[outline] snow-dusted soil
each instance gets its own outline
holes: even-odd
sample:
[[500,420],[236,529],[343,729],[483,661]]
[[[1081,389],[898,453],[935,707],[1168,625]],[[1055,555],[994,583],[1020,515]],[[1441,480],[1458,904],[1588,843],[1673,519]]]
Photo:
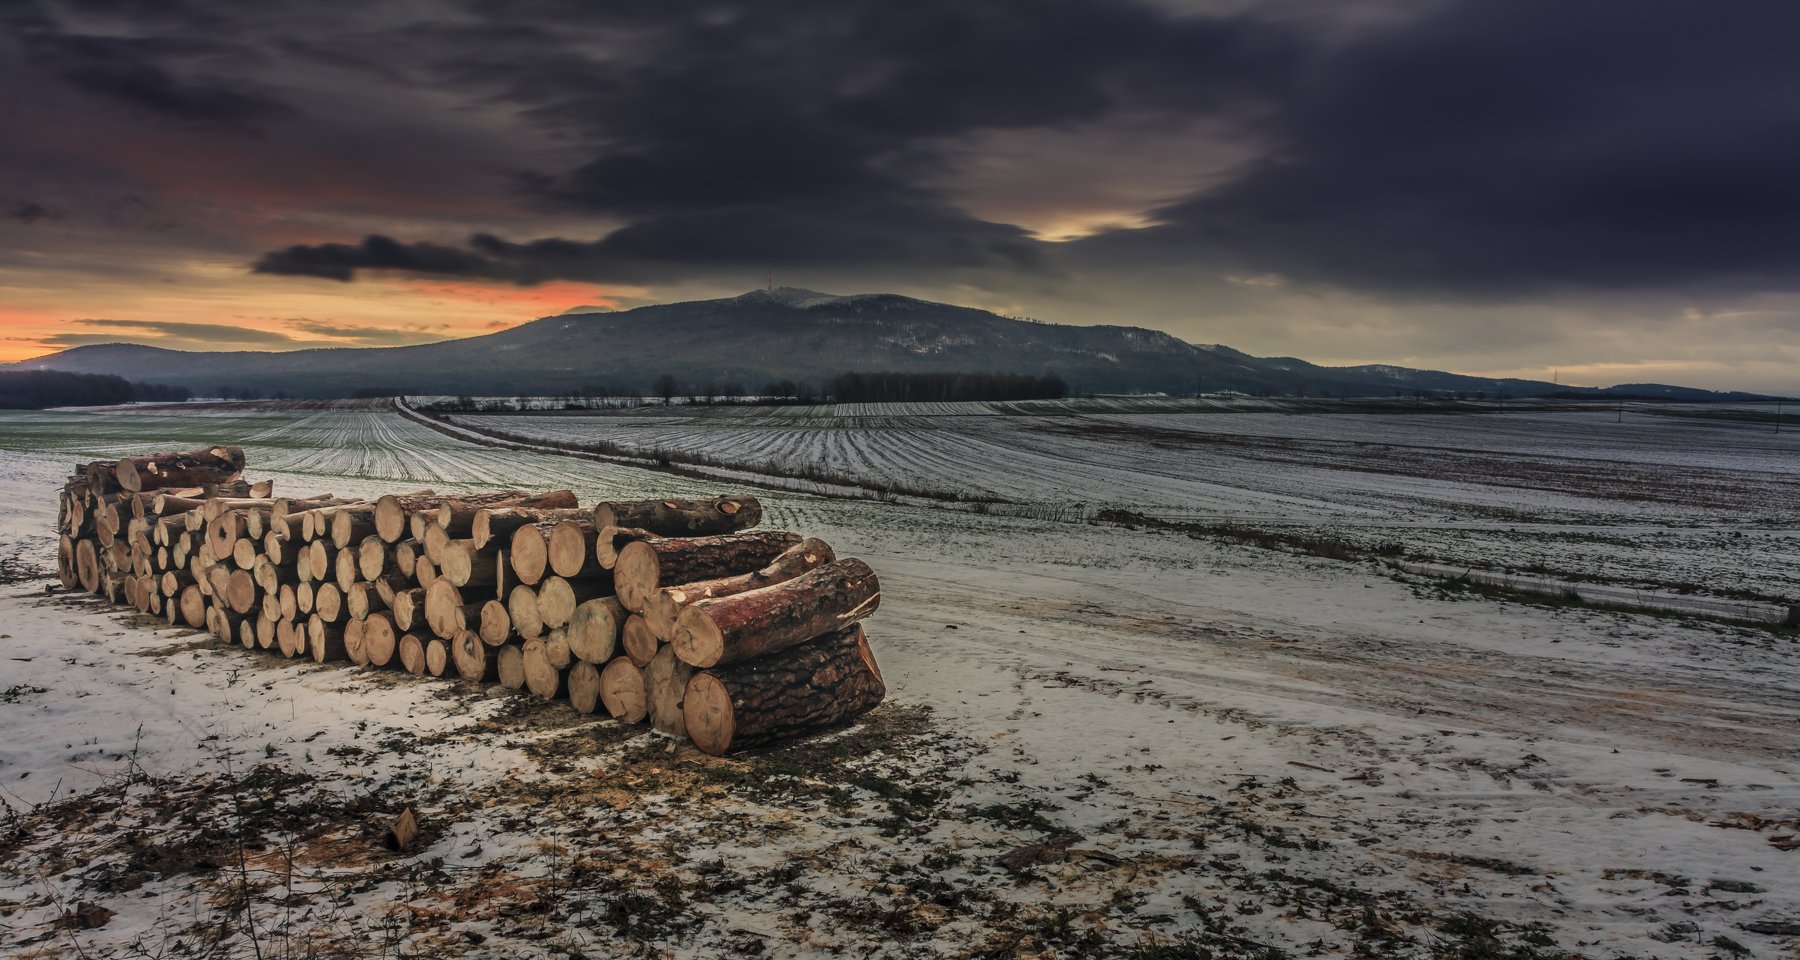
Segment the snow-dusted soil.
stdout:
[[1436,562],[1791,603],[1800,602],[1800,534],[1793,523],[1800,497],[1800,430],[1776,434],[1765,424],[1671,416],[1687,408],[1642,408],[1623,415],[1588,410],[1428,415],[1302,415],[1259,413],[1110,413],[1023,415],[1000,412],[995,404],[841,404],[835,417],[754,416],[755,408],[715,408],[611,414],[454,417],[463,427],[781,473],[800,472],[882,490],[993,500],[990,511],[1123,509],[1159,518],[1340,540],[1357,548]]
[[[1800,645],[1783,634],[1450,593],[1361,564],[1269,551],[1215,538],[766,492],[772,522],[817,534],[882,571],[885,598],[869,630],[891,687],[890,701],[846,733],[741,759],[714,760],[644,733],[494,690],[263,658],[44,589],[54,488],[74,460],[197,442],[237,440],[280,491],[355,494],[423,486],[570,486],[584,498],[716,490],[704,481],[581,460],[473,446],[379,409],[1,415],[0,627],[0,950],[19,956],[1133,956],[1707,957],[1791,952],[1800,920]],[[407,804],[423,823],[422,849],[402,855],[380,847],[381,828]],[[1746,502],[1671,504],[1729,533]],[[1518,493],[1527,510],[1607,498],[1542,488]],[[1149,456],[1117,434],[1077,434],[1129,458]],[[1398,483],[1386,523],[1401,525],[1417,476]],[[1466,444],[1497,462],[1533,455],[1528,435],[1512,451]],[[1298,466],[1264,461],[1264,489]],[[1750,483],[1787,483],[1780,468],[1755,469]],[[1780,505],[1744,515],[1774,527]]]

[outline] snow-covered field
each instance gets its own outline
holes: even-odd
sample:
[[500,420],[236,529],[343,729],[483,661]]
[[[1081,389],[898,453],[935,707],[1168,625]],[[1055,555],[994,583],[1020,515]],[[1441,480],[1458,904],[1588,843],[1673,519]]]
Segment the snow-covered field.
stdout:
[[1045,505],[1093,514],[1110,507],[1166,519],[1301,534],[1428,561],[1794,603],[1800,596],[1800,533],[1793,522],[1800,502],[1800,430],[1776,434],[1765,424],[1669,416],[1683,408],[1639,408],[1623,415],[1593,410],[1431,415],[1299,415],[1260,413],[1115,413],[1004,415],[992,404],[842,405],[834,417],[756,416],[750,407],[724,418],[703,410],[601,415],[460,416],[454,420],[473,429],[737,466],[772,473],[814,470],[867,488],[1000,501],[987,509]]
[[[1785,955],[1800,930],[1800,647],[1789,634],[1449,593],[1373,565],[1259,549],[1230,539],[765,491],[772,523],[816,533],[883,572],[884,604],[869,630],[892,690],[889,702],[848,733],[741,759],[719,760],[552,705],[400,675],[272,661],[46,591],[54,487],[75,460],[207,441],[239,441],[280,491],[355,494],[428,486],[570,486],[584,498],[712,491],[719,483],[591,461],[475,446],[381,409],[214,410],[205,413],[0,414],[1,584],[0,950],[19,956],[1109,956],[1688,957]],[[1341,530],[1419,531],[1436,545],[1467,529],[1484,550],[1506,529],[1562,562],[1584,525],[1615,541],[1593,554],[1684,572],[1711,562],[1765,591],[1793,597],[1793,445],[1680,421],[1516,421],[1481,418],[1244,417],[1106,415],[924,423],[851,417],[762,456],[826,456],[989,486],[1012,499],[1063,489],[1097,503]],[[519,417],[559,429],[661,430],[715,445],[762,421],[678,422],[626,418]],[[420,813],[426,849],[404,856],[379,847],[381,827],[408,803]],[[1750,577],[1740,540],[1785,568]],[[1660,471],[1677,489],[1633,480]]]

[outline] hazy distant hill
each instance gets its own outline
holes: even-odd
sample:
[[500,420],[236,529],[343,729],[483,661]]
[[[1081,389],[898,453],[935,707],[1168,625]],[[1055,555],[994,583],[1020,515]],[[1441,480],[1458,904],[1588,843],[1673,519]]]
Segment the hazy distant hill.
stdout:
[[785,287],[725,299],[647,306],[630,310],[550,316],[491,335],[408,347],[319,349],[288,352],[189,352],[126,344],[89,345],[17,364],[14,368],[116,374],[134,381],[187,385],[203,395],[225,385],[300,396],[339,395],[366,388],[387,386],[424,394],[485,394],[556,393],[601,384],[646,389],[665,372],[691,385],[736,383],[753,392],[774,379],[823,382],[844,371],[987,371],[1061,375],[1074,392],[1191,392],[1227,390],[1273,394],[1390,396],[1415,390],[1537,396],[1570,389],[1538,381],[1491,379],[1381,365],[1328,369],[1294,358],[1258,358],[1227,347],[1194,345],[1162,332],[1137,327],[1056,325],[1008,318],[986,311],[888,294],[836,296]]

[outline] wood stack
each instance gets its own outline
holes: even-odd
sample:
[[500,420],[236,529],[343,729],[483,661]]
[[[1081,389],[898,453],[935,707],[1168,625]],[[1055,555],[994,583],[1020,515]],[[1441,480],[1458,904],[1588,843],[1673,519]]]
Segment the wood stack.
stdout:
[[501,685],[629,723],[643,722],[716,755],[774,743],[850,722],[881,702],[886,690],[860,623],[880,602],[878,577],[862,560],[837,558],[826,542],[759,528],[763,508],[754,497],[608,502],[583,510],[570,490],[441,496],[426,489],[367,501],[334,497],[274,498],[272,484],[244,481],[242,449],[220,446],[80,465],[64,487],[59,505],[58,573],[62,583],[254,650]]

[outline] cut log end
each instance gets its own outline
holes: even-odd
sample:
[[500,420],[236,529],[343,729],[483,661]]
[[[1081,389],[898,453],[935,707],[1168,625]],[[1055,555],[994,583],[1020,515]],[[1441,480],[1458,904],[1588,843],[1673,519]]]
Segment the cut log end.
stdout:
[[636,723],[644,720],[648,712],[648,697],[643,670],[627,658],[618,658],[608,663],[600,673],[600,699],[611,717],[630,723]]

